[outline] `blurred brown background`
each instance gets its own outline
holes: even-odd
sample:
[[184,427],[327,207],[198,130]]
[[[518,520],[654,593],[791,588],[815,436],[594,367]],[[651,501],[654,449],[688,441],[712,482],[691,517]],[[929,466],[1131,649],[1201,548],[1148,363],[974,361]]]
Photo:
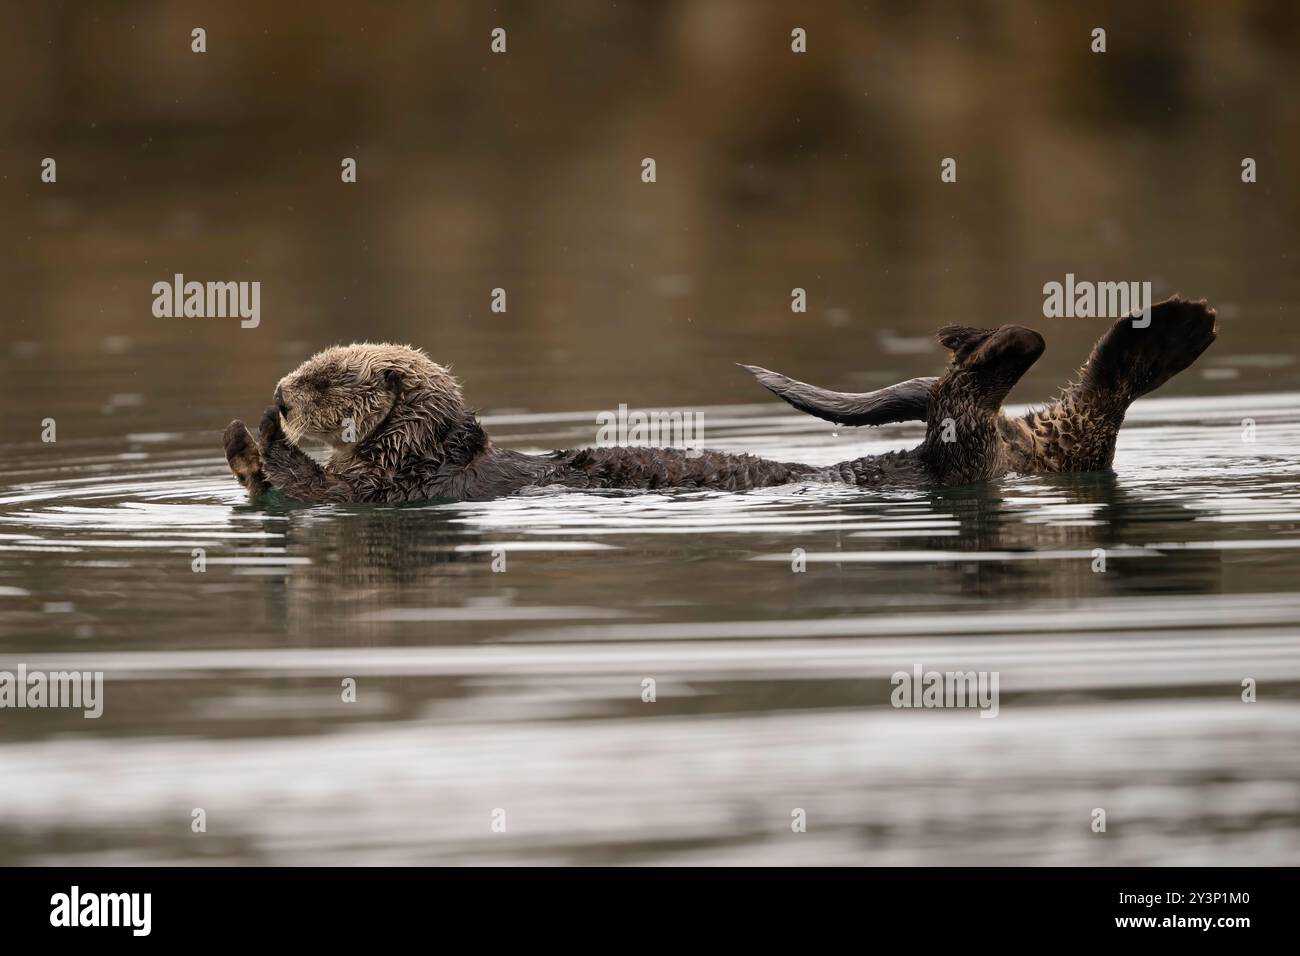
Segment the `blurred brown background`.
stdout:
[[[1184,393],[1295,388],[1300,296],[1296,257],[1300,10],[1293,2],[1223,3],[783,3],[697,0],[647,3],[203,3],[7,4],[0,41],[0,209],[4,398],[24,414],[4,416],[6,438],[35,437],[26,413],[83,416],[86,430],[115,415],[123,428],[218,428],[232,415],[255,416],[278,376],[323,345],[362,338],[410,340],[457,370],[478,407],[534,411],[764,400],[731,362],[752,361],[845,388],[935,371],[943,356],[921,339],[942,322],[1025,322],[1046,332],[1050,350],[1012,400],[1043,399],[1081,359],[1103,323],[1041,317],[1043,283],[1055,279],[1152,280],[1157,298],[1179,290],[1218,305],[1225,332],[1202,366],[1168,387]],[[244,331],[234,319],[154,319],[150,286],[179,272],[188,279],[261,281],[262,326]],[[340,160],[357,158],[359,183],[340,183]],[[808,314],[790,312],[792,287],[808,289]],[[958,183],[940,183],[940,160],[957,158]],[[508,313],[489,312],[491,288],[507,289]],[[58,184],[39,182],[44,156],[58,160]],[[1259,183],[1239,181],[1244,156],[1258,160]],[[490,30],[507,29],[508,53],[490,53]],[[807,29],[808,53],[791,53],[790,30]],[[207,54],[190,52],[190,30],[207,29]],[[658,182],[640,182],[641,158],[656,158]],[[1107,29],[1107,53],[1089,51],[1094,26]]]

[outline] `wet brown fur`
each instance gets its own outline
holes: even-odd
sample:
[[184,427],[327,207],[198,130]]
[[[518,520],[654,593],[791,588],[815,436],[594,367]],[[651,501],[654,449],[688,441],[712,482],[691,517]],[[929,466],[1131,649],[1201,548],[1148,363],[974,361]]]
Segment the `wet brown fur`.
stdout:
[[1160,386],[1194,362],[1217,338],[1216,312],[1204,300],[1190,301],[1177,296],[1153,306],[1149,328],[1138,327],[1135,315],[1117,321],[1095,345],[1076,382],[1065,387],[1057,400],[1014,419],[1001,415],[1000,432],[1007,446],[1010,471],[1028,474],[1094,471],[1111,467],[1118,435],[1130,403]]
[[[273,487],[289,498],[312,502],[398,502],[443,498],[463,500],[499,497],[527,487],[747,489],[803,481],[834,481],[866,486],[952,484],[991,479],[1012,472],[1080,471],[1108,467],[1127,404],[1188,365],[1214,339],[1213,312],[1201,304],[1170,300],[1208,316],[1208,339],[1203,328],[1182,347],[1175,347],[1184,323],[1163,322],[1154,330],[1125,329],[1123,319],[1098,344],[1075,385],[1067,387],[1058,401],[1023,418],[1009,419],[1000,411],[1005,395],[1044,350],[1040,334],[1017,325],[991,330],[951,326],[940,330],[939,339],[952,353],[952,364],[929,390],[926,440],[916,449],[857,459],[824,468],[708,451],[693,456],[674,448],[597,448],[532,455],[495,447],[471,411],[450,371],[410,346],[366,343],[328,349],[310,358],[276,385],[275,404],[264,413],[256,440],[238,419],[228,425],[223,439],[230,469],[253,498]],[[321,466],[297,446],[306,438],[323,442],[332,448],[331,460]]]
[[[936,480],[949,484],[995,477],[1006,472],[1033,474],[1094,471],[1111,467],[1120,427],[1130,404],[1188,366],[1217,338],[1216,315],[1205,301],[1189,301],[1176,296],[1152,306],[1149,325],[1136,314],[1117,321],[1097,343],[1074,384],[1067,386],[1056,401],[1015,419],[999,411],[991,418],[976,397],[1023,373],[1041,351],[1029,329],[1004,337],[1012,327],[990,330],[951,326],[939,331],[940,340],[953,351],[953,364],[941,379],[915,379],[870,393],[838,393],[753,366],[745,366],[763,386],[799,410],[833,422],[864,426],[923,419],[929,426],[921,451],[927,455],[927,468]],[[943,443],[944,435],[957,439]]]

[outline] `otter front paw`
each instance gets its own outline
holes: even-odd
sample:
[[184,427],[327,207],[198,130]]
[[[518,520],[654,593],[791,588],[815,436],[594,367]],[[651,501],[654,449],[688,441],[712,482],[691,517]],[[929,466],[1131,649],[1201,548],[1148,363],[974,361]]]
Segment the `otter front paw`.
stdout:
[[226,458],[231,471],[253,498],[259,495],[268,487],[263,470],[261,453],[251,434],[242,421],[234,420],[227,427],[223,435],[223,441]]
[[275,405],[266,407],[259,426],[259,437],[261,446],[264,450],[284,438],[281,422],[280,411]]

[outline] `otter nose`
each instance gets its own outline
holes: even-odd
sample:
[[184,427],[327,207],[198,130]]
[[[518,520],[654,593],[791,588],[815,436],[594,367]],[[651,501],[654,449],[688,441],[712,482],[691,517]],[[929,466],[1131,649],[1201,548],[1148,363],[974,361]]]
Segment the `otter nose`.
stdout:
[[284,399],[282,387],[277,385],[274,394],[274,403],[282,415],[288,415],[289,408]]

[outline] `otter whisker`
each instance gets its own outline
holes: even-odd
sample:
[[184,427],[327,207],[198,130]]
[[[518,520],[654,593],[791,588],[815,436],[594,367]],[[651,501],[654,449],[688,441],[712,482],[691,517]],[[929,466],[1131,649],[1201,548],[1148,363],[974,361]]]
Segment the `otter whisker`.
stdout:
[[286,421],[282,415],[283,429],[286,439],[292,444],[299,445],[305,436],[305,429],[302,422],[294,422]]

